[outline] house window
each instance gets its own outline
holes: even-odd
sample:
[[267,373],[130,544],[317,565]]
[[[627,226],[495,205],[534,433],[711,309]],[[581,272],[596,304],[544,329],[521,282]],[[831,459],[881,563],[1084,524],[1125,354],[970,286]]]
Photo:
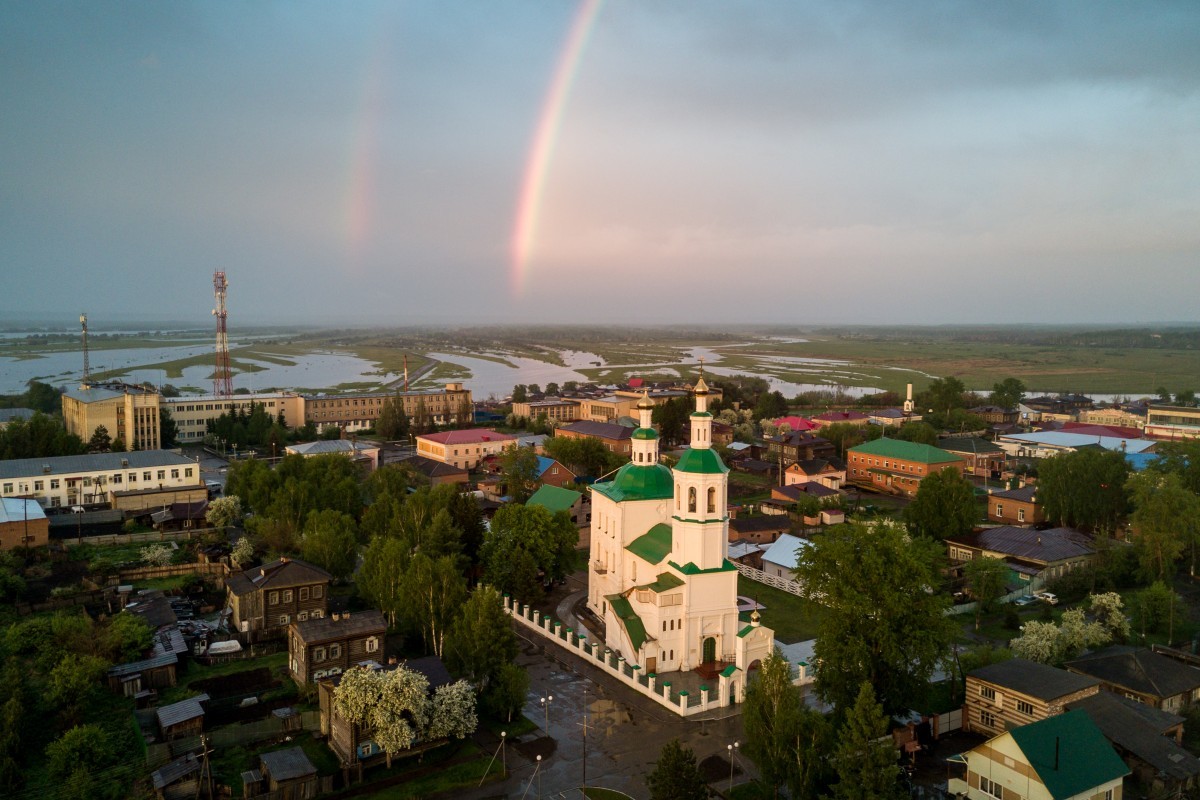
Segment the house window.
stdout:
[[314,599],[318,599],[322,597],[323,593],[323,586],[313,586],[312,589],[312,596]]
[[149,471],[144,471],[142,478],[143,480],[148,482],[152,480],[152,473]]
[[1033,713],[1033,707],[1031,703],[1019,699],[1016,703],[1017,712],[1031,716]]
[[319,619],[323,618],[323,611],[320,609],[315,609],[310,612],[313,619]]
[[166,470],[157,470],[157,479],[161,481],[166,479]]
[[995,692],[993,688],[986,686],[980,686],[980,694],[983,698],[994,701],[995,697]]
[[57,479],[52,479],[50,482],[50,490],[58,490],[60,487],[60,481]]
[[378,648],[378,637],[371,637],[366,640],[365,646],[366,652],[371,653],[377,652]]
[[716,513],[716,487],[709,487],[707,494],[707,513]]
[[284,603],[289,603],[293,601],[293,591],[289,589],[283,591],[283,599],[282,597]]
[[305,601],[309,599],[310,591],[308,587],[302,587],[299,591],[299,601]]
[[324,647],[318,647],[314,649],[313,658],[314,662],[323,662],[326,658],[326,651]]
[[980,719],[981,723],[984,727],[993,728],[997,727],[996,718],[995,714],[990,711],[983,710],[980,714]]
[[308,620],[308,612],[300,612],[297,616],[297,620],[301,622]]
[[1003,505],[998,503],[996,507],[995,513],[997,517],[1003,517]]
[[980,776],[980,790],[984,793],[999,800],[1003,797],[1003,790],[1000,784],[984,776]]
[[172,469],[171,472],[171,478],[174,479],[178,479],[179,477],[179,470],[177,469]]
[[1019,522],[1025,522],[1025,509],[1021,508],[1017,512],[1017,518]]
[[696,512],[697,506],[697,495],[695,487],[689,487],[688,494],[688,511],[693,513]]
[[285,625],[289,624],[290,620],[289,615],[279,615],[279,625]]
[[274,591],[269,593],[268,598],[268,605],[274,605],[278,604],[279,600],[278,596],[278,592]]
[[341,657],[341,647],[338,643],[329,647],[329,655],[330,659],[337,659]]

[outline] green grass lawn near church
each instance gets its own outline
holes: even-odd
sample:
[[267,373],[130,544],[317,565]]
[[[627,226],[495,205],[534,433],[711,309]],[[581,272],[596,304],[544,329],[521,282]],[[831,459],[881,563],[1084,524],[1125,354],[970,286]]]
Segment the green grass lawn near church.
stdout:
[[738,594],[757,599],[760,604],[766,607],[761,613],[762,624],[775,630],[775,639],[788,644],[816,638],[818,626],[824,611],[822,606],[802,598],[754,581],[739,574],[738,581]]

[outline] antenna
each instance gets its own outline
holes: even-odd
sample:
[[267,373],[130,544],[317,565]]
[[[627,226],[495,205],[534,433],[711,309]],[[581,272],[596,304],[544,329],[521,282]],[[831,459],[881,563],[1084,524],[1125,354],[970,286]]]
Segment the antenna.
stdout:
[[83,386],[87,386],[90,382],[89,350],[88,349],[88,336],[87,317],[86,313],[81,313],[79,320],[81,324],[82,332],[83,362],[83,378],[82,382]]
[[215,271],[213,281],[216,306],[212,312],[217,324],[216,355],[216,366],[214,376],[214,396],[221,398],[229,398],[232,394],[232,381],[227,334],[227,320],[226,297],[228,285],[224,271]]

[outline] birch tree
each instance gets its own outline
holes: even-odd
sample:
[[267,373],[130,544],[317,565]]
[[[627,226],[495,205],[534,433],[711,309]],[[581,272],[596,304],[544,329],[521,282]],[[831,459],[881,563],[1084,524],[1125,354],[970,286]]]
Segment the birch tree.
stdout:
[[429,739],[451,738],[462,739],[474,732],[478,725],[476,710],[476,695],[469,683],[463,679],[452,684],[439,687],[432,699],[431,710],[427,734]]
[[458,569],[457,559],[449,556],[444,556],[435,560],[422,552],[417,552],[412,558],[403,578],[401,590],[401,602],[406,618],[420,629],[427,650],[440,657],[444,654],[444,644],[447,631],[467,597],[466,583]]

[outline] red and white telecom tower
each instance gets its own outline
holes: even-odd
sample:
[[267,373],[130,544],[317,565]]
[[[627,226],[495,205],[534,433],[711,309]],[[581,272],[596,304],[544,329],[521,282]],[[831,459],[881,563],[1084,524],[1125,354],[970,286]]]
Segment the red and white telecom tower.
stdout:
[[226,297],[228,285],[224,271],[215,271],[213,280],[216,306],[211,314],[216,318],[217,328],[216,353],[216,367],[214,375],[214,396],[221,398],[230,397],[233,392],[227,333],[227,320]]

